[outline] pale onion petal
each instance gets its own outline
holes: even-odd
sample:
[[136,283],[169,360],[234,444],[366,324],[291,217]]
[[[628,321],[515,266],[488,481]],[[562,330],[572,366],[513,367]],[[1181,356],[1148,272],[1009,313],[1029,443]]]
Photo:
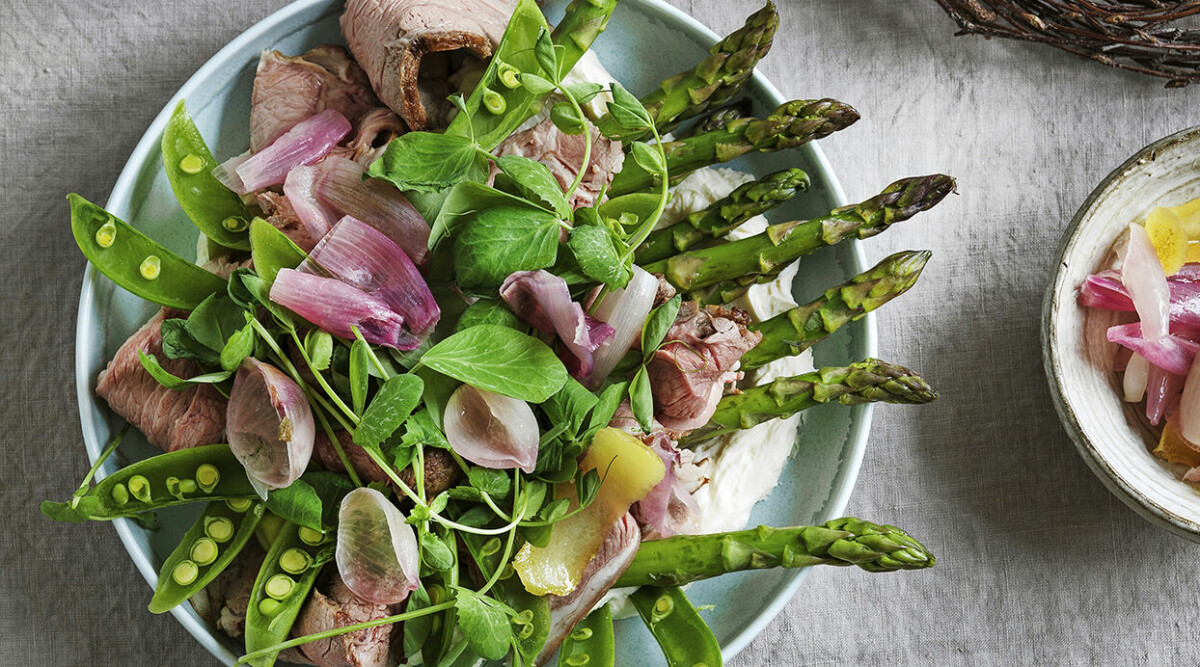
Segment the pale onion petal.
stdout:
[[248,356],[238,369],[227,406],[227,436],[232,452],[245,469],[261,496],[264,489],[286,488],[305,471],[313,452],[315,429],[311,408],[303,391],[292,379],[273,366]]
[[604,299],[594,313],[595,318],[612,326],[615,331],[611,339],[598,347],[593,356],[593,369],[585,384],[594,389],[610,374],[625,354],[639,339],[644,323],[652,308],[658,291],[658,279],[635,265],[631,280],[625,288],[611,291]]
[[571,299],[569,288],[565,280],[544,270],[515,272],[506,279],[500,290],[500,295],[518,317],[543,333],[556,333],[570,355],[565,361],[572,375],[583,379],[592,373],[594,363],[593,353],[601,343],[611,340],[614,332],[611,326],[586,315],[581,305]]
[[1149,362],[1139,354],[1134,353],[1126,365],[1123,378],[1124,401],[1135,403],[1142,401],[1146,392],[1149,369]]
[[340,216],[318,201],[314,191],[317,166],[297,166],[289,172],[284,183],[283,190],[297,217],[308,232],[311,239],[319,239],[328,233]]
[[1122,265],[1122,282],[1128,291],[1141,321],[1143,336],[1150,341],[1156,341],[1169,333],[1170,293],[1164,271],[1155,249],[1143,227],[1132,223],[1129,227],[1129,241]]
[[440,320],[440,310],[424,278],[403,249],[387,236],[369,225],[350,216],[346,216],[317,244],[300,270],[312,273],[325,272],[356,288],[381,299],[393,310],[402,317],[412,331],[420,335],[431,329]]
[[346,339],[354,339],[353,327],[357,327],[366,342],[407,350],[414,349],[422,342],[401,328],[405,321],[381,300],[337,279],[318,276],[291,269],[281,269],[270,291],[270,299],[325,331]]
[[220,183],[236,193],[241,194],[246,194],[249,192],[236,172],[236,168],[242,164],[251,157],[252,152],[248,150],[243,153],[227,160],[213,168],[210,173]]
[[337,110],[327,109],[297,124],[268,146],[240,164],[234,170],[242,182],[244,189],[240,195],[267,187],[284,183],[288,173],[297,166],[313,164],[329,153],[352,129],[349,121]]
[[419,551],[415,533],[396,506],[377,490],[360,486],[345,496],[340,507],[335,558],[340,576],[345,584],[359,597],[371,602],[386,605],[402,602],[418,585]]
[[318,166],[315,191],[320,201],[345,215],[352,216],[379,230],[398,244],[417,265],[422,264],[428,256],[429,225],[400,191],[390,184],[373,178],[364,179],[365,171],[363,167],[351,160],[337,156],[330,156]]
[[465,459],[483,467],[497,469],[519,468],[527,473],[532,473],[536,464],[539,441],[539,430],[536,418],[531,408],[526,402],[504,396],[463,384],[452,394],[445,408],[444,421],[446,436],[453,450]]
[[1184,439],[1193,443],[1200,443],[1200,361],[1194,361],[1186,377],[1180,403],[1179,418],[1179,430]]

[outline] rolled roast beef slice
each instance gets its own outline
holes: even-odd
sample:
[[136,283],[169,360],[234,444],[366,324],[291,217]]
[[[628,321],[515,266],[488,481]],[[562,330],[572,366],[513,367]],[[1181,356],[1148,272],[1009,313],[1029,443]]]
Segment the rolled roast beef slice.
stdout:
[[[509,137],[497,148],[496,155],[515,155],[536,160],[545,165],[564,189],[570,186],[577,176],[582,165],[585,151],[585,139],[583,134],[567,135],[557,128],[551,119],[547,118],[533,127]],[[570,203],[573,208],[593,205],[603,189],[611,183],[614,175],[623,164],[624,154],[621,142],[611,140],[603,136],[590,123],[588,127],[593,135],[593,145],[584,176],[574,194]]]
[[[389,663],[390,646],[394,625],[384,625],[307,643],[281,654],[281,660],[325,667],[386,667]],[[342,581],[331,565],[332,574],[327,585],[314,589],[309,599],[305,604],[292,630],[292,636],[297,637],[383,618],[393,614],[388,606],[371,603],[356,596]]]
[[575,624],[586,617],[630,565],[640,546],[640,528],[632,516],[627,512],[616,523],[607,535],[596,555],[584,569],[579,584],[574,591],[566,596],[547,595],[547,599],[551,610],[551,626],[546,644],[535,660],[535,665],[545,665]]
[[[167,316],[166,310],[161,310],[124,343],[97,379],[96,394],[107,402],[112,410],[144,434],[150,443],[167,451],[171,451],[220,442],[224,436],[226,401],[209,385],[200,385],[177,391],[164,388],[141,366],[138,351],[155,356],[167,371],[181,377],[192,377],[198,373],[197,365],[190,361],[167,359],[162,350],[161,324]],[[171,313],[172,317],[184,315],[176,311]]]
[[[355,58],[365,71],[377,96],[415,131],[436,127],[439,114],[428,109],[422,99],[422,88],[429,90],[428,99],[442,101],[445,71],[440,71],[431,76],[422,77],[422,62],[427,55],[464,49],[480,59],[489,58],[501,38],[516,4],[515,0],[347,0],[341,23],[343,34]],[[437,59],[439,67],[445,64],[444,59]]]
[[254,82],[250,119],[252,152],[259,152],[297,123],[327,109],[337,110],[355,125],[372,109],[380,106],[366,75],[341,46],[325,45],[311,50],[298,57],[285,56],[276,51],[263,51]]

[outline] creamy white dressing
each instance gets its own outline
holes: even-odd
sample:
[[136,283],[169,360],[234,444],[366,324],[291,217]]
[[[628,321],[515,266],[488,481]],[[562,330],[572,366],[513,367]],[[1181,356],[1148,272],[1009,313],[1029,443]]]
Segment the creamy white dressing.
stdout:
[[[694,460],[708,480],[693,493],[698,506],[698,526],[694,532],[702,534],[739,530],[746,527],[753,507],[777,485],[779,476],[793,450],[802,415],[795,415],[786,419],[777,419],[709,441],[696,449]],[[710,167],[696,170],[673,188],[668,213],[675,222],[725,197],[737,187],[754,179],[751,175],[731,169]],[[747,311],[755,321],[762,321],[796,306],[790,288],[799,268],[799,262],[793,262],[773,281],[753,286],[733,304]],[[806,353],[773,361],[754,371],[754,384],[813,371],[811,353]],[[623,618],[637,614],[627,598],[636,588],[611,589],[597,605],[609,604],[615,618]],[[764,216],[756,216],[726,236],[733,241],[762,232],[768,224]]]

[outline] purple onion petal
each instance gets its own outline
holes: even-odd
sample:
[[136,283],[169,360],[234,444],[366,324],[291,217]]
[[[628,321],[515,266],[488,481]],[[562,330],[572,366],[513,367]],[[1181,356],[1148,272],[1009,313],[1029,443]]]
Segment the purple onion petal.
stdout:
[[1149,341],[1143,337],[1141,323],[1136,322],[1110,327],[1107,332],[1107,340],[1128,348],[1144,357],[1154,366],[1173,374],[1186,375],[1200,345],[1173,334],[1168,334],[1154,341]]
[[312,164],[324,157],[351,131],[351,124],[340,112],[328,109],[297,124],[265,148],[252,156],[234,169],[248,192],[284,183],[289,171],[298,166]]
[[418,587],[419,553],[417,540],[412,526],[408,525],[398,508],[379,491],[361,486],[346,495],[340,507],[335,558],[343,582],[359,597],[377,604],[389,605],[401,602]]
[[385,302],[337,279],[317,276],[291,269],[281,269],[270,291],[271,300],[291,310],[301,317],[325,331],[346,339],[354,339],[352,327],[357,327],[367,342],[405,350],[416,349],[421,341],[402,329],[403,318],[389,308]]
[[289,172],[285,180],[283,190],[285,195],[295,211],[297,217],[308,232],[308,236],[313,239],[319,239],[326,235],[338,219],[338,214],[319,202],[314,192],[317,167],[303,165],[294,168]]
[[592,354],[600,344],[611,339],[615,331],[608,324],[587,316],[579,303],[572,301],[566,281],[544,270],[515,272],[507,278],[500,289],[501,296],[517,316],[543,333],[556,333],[562,343],[574,358],[574,363],[568,363],[568,369],[576,378],[584,378],[591,374],[594,367]]
[[376,179],[364,179],[365,171],[363,167],[351,160],[337,156],[330,156],[319,165],[315,190],[318,198],[321,202],[345,215],[351,216],[375,228],[397,243],[417,265],[423,264],[428,255],[429,226],[403,194],[392,185]]
[[315,437],[315,426],[310,406],[302,389],[289,377],[275,367],[248,356],[239,368],[235,378],[227,408],[227,435],[231,449],[259,491],[287,487],[304,472],[312,455]]

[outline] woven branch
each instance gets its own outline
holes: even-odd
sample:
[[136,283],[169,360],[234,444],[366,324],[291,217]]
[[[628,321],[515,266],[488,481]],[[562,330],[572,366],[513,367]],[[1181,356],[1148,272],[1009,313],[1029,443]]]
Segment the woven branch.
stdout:
[[1170,2],[1155,0],[1128,0],[1124,2],[1076,0],[936,0],[959,25],[960,33],[999,37],[1044,43],[1102,64],[1167,79],[1167,87],[1181,87],[1200,80],[1200,22],[1189,17],[1200,15],[1200,1]]

